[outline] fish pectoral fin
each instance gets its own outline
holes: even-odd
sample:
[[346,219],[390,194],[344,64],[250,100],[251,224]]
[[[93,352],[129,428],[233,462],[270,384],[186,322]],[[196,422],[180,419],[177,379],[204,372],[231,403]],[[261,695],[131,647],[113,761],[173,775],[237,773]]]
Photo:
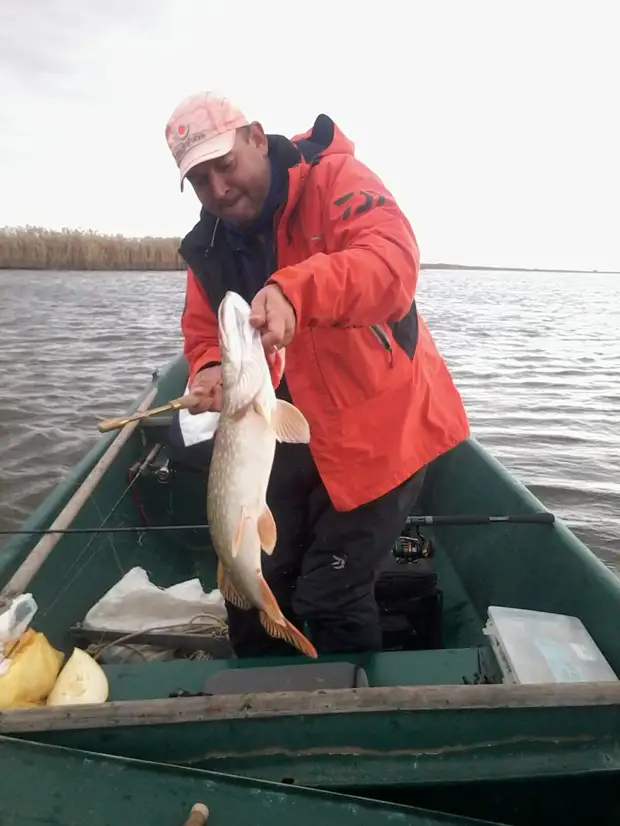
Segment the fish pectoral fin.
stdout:
[[290,403],[279,398],[272,418],[271,425],[278,441],[290,443],[308,443],[310,440],[310,430],[309,425],[305,417],[300,410]]
[[264,603],[263,608],[259,613],[261,623],[265,629],[272,637],[282,639],[290,644],[302,653],[312,658],[318,658],[317,652],[312,644],[283,614],[272,592],[264,578],[261,578],[260,583]]
[[218,559],[217,572],[217,582],[218,588],[224,599],[233,605],[243,610],[248,610],[254,607],[252,603],[245,597],[238,592]]
[[257,523],[257,527],[262,549],[271,556],[275,547],[277,539],[277,529],[273,515],[266,503],[265,508],[258,518]]
[[265,364],[257,358],[251,358],[244,362],[239,374],[237,382],[232,393],[230,393],[227,402],[227,410],[231,415],[251,405],[260,391],[265,379]]

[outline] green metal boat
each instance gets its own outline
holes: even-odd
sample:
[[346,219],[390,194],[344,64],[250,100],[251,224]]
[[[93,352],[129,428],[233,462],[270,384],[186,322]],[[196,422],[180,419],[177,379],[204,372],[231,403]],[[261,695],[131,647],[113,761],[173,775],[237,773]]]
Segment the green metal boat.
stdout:
[[[203,826],[205,814],[209,826],[289,826],[294,823],[298,826],[415,826],[482,826],[488,822],[332,793],[166,765],[126,759],[0,738],[2,769],[0,776],[0,823],[4,826],[109,826],[113,824],[139,826]],[[192,809],[204,815],[186,823]]]
[[[33,626],[68,655],[74,645],[108,644],[105,658],[97,648],[110,685],[109,701],[100,705],[0,710],[0,733],[39,742],[365,796],[514,824],[541,824],[561,817],[565,826],[589,820],[602,824],[620,776],[620,612],[620,581],[559,519],[551,520],[543,505],[472,438],[431,465],[414,517],[433,516],[420,530],[443,592],[443,644],[440,648],[321,658],[317,664],[300,656],[258,661],[235,660],[217,630],[152,631],[153,623],[128,642],[119,631],[93,634],[83,622],[93,605],[133,568],[142,568],[153,584],[164,588],[198,577],[206,593],[215,587],[215,559],[205,527],[205,475],[171,461],[163,442],[169,422],[162,414],[105,434],[6,545],[0,556],[0,595],[7,601],[21,592],[32,593],[39,607]],[[490,605],[578,617],[613,671],[611,680],[575,681],[561,675],[536,683],[511,683],[505,656],[485,629]],[[136,405],[137,410],[164,404],[182,394],[188,377],[185,359],[178,358],[156,377]],[[122,662],[106,655],[130,643],[136,647]],[[153,660],[147,651],[174,649],[176,655]],[[315,671],[328,663],[337,668],[331,677]],[[507,521],[488,520],[497,515],[520,516]]]

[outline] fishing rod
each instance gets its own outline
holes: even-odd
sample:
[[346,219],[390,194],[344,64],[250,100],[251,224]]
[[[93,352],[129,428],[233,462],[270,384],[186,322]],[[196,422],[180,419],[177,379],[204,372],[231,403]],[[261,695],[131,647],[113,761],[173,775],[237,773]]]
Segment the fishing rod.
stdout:
[[425,525],[436,526],[463,526],[502,523],[535,524],[551,524],[555,522],[555,517],[553,513],[545,511],[526,514],[506,515],[479,515],[473,514],[426,516],[411,516],[407,518],[406,524],[410,526],[421,526]]
[[[502,523],[507,524],[551,524],[555,522],[555,515],[550,512],[536,512],[528,514],[502,515],[479,515],[465,514],[426,516],[412,516],[407,518],[406,526],[465,526]],[[94,534],[166,532],[171,531],[196,530],[208,530],[209,526],[205,524],[192,524],[188,525],[134,526],[88,528],[46,529],[34,529],[0,530],[0,535]]]

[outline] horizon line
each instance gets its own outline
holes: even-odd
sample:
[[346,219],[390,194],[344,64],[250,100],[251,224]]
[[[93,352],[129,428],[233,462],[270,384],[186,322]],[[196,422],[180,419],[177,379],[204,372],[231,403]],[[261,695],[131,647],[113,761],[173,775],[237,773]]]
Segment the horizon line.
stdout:
[[[124,235],[120,233],[105,233],[98,230],[79,228],[71,229],[67,227],[60,229],[52,229],[37,225],[5,226],[0,227],[0,236],[30,235],[57,236],[72,236],[75,241],[81,236],[92,239],[94,237],[102,241],[111,241],[116,244],[122,243],[146,245],[150,242],[156,244],[167,243],[180,244],[181,236],[172,235],[166,236],[145,235],[141,236]],[[530,272],[568,273],[583,274],[607,274],[620,275],[620,270],[603,268],[582,268],[525,266],[486,264],[452,263],[444,261],[437,262],[420,262],[420,269],[481,271]],[[0,263],[0,269],[15,269],[6,265]],[[161,269],[172,270],[169,266]],[[25,269],[28,267],[18,267],[18,269]],[[181,271],[186,267],[181,267]]]

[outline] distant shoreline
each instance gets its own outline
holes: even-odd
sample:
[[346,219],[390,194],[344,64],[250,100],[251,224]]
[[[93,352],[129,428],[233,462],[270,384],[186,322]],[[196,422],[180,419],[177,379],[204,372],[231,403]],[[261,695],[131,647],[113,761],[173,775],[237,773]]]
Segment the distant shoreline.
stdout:
[[[30,271],[129,272],[183,272],[187,267],[178,252],[181,238],[173,237],[127,237],[120,235],[107,235],[87,230],[50,230],[40,227],[0,227],[0,270]],[[424,270],[502,272],[604,274],[620,275],[619,271],[594,269],[538,268],[509,266],[438,263],[425,262],[419,266]]]
[[595,269],[590,270],[578,269],[542,268],[478,265],[445,264],[421,263],[420,269],[448,270],[498,271],[511,272],[543,273],[578,274],[609,274],[620,275],[620,271]]
[[[162,272],[181,273],[186,271],[186,266],[165,265],[153,266],[139,264],[127,265],[111,265],[103,267],[91,266],[72,266],[68,265],[52,267],[48,266],[28,266],[6,265],[0,263],[0,271],[9,271],[72,272],[90,272],[94,273],[117,272]],[[620,271],[612,270],[590,270],[576,269],[542,268],[478,265],[420,263],[420,270],[457,271],[504,272],[537,273],[574,274],[592,275],[596,274],[611,275],[620,275]]]

